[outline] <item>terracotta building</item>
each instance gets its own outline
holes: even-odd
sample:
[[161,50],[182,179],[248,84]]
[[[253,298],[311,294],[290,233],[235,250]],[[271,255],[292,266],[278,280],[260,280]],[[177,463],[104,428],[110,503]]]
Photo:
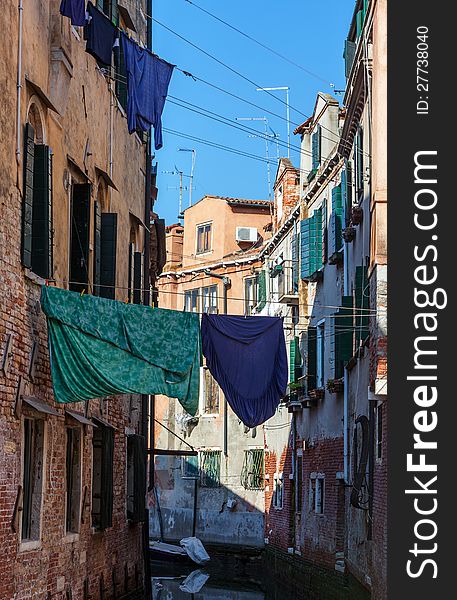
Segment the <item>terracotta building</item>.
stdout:
[[[93,400],[84,405],[59,405],[53,400],[45,319],[39,304],[41,285],[46,284],[134,303],[148,301],[149,269],[157,270],[160,259],[149,256],[150,203],[156,193],[145,137],[128,133],[125,109],[125,89],[114,76],[122,67],[118,49],[113,52],[112,66],[102,67],[85,49],[82,30],[59,14],[60,0],[7,1],[2,4],[2,18],[9,31],[1,40],[0,88],[2,99],[0,111],[1,160],[0,171],[0,598],[119,598],[143,586],[144,567],[142,542],[145,516],[141,487],[135,486],[138,453],[144,444],[147,398],[132,395]],[[119,13],[116,1],[96,3],[109,19],[146,41],[146,24],[139,16],[139,7],[147,14],[146,1],[126,2]],[[154,218],[153,252],[160,246],[161,224]]]
[[[176,400],[156,396],[155,417],[159,423],[155,428],[155,447],[168,453],[155,456],[156,497],[151,496],[150,515],[150,535],[157,540],[161,527],[166,540],[178,540],[194,533],[206,543],[262,548],[264,543],[263,457],[264,451],[263,428],[248,430],[231,410],[207,368],[203,365],[201,369],[201,386],[199,410],[195,418],[185,414]],[[272,216],[272,201],[206,196],[184,211],[184,225],[177,224],[167,227],[167,263],[158,281],[160,307],[182,310],[247,315],[253,314],[259,301],[259,252],[270,235]],[[189,451],[190,446],[195,452],[195,456],[179,456],[180,451]]]

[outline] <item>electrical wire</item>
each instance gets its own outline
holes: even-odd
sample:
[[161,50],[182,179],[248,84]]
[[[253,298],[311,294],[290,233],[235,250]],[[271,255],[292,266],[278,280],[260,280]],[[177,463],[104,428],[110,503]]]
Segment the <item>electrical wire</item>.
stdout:
[[272,53],[296,67],[311,76],[327,84],[333,88],[334,84],[317,74],[313,72],[285,56],[263,43],[249,35],[207,10],[190,0],[184,0],[187,2],[213,18],[246,38]]

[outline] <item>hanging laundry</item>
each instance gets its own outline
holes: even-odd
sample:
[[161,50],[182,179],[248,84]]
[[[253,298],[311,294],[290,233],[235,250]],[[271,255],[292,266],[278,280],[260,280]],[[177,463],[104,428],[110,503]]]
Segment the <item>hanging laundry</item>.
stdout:
[[72,26],[84,26],[86,22],[86,17],[85,0],[62,0],[60,6],[60,14],[69,18],[70,18]]
[[55,398],[58,403],[77,402],[121,393],[161,394],[178,399],[188,413],[194,416],[198,408],[199,386],[199,373],[201,361],[199,316],[195,314],[130,304],[51,287],[42,286],[41,305],[47,319],[51,371]]
[[209,370],[220,386],[228,402],[235,413],[245,425],[252,428],[261,424],[273,415],[286,389],[288,377],[288,369],[282,319],[277,317],[250,317],[208,314],[203,314],[201,328],[203,353]]
[[87,7],[88,19],[84,31],[84,38],[86,41],[86,51],[93,56],[98,61],[108,66],[111,66],[113,49],[118,39],[118,29],[110,20],[89,1]]
[[129,132],[132,133],[137,130],[147,131],[154,125],[154,134],[155,150],[160,149],[163,145],[161,118],[174,66],[156,56],[146,49],[142,48],[124,33],[121,34],[127,74],[128,94],[127,116]]

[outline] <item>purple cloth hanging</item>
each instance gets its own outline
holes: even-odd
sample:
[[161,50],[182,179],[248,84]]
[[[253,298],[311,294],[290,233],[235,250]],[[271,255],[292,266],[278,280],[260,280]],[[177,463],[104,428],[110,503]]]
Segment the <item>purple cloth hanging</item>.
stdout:
[[174,66],[158,57],[128,38],[123,32],[121,36],[127,75],[128,94],[127,115],[129,132],[132,133],[137,130],[147,131],[154,125],[154,135],[155,149],[159,150],[163,146],[161,118]]
[[285,393],[288,379],[288,366],[282,319],[278,317],[250,317],[223,315],[203,314],[201,326],[202,348],[209,370],[222,389],[228,402],[235,413],[245,425],[252,428],[261,424],[272,416]]
[[85,0],[62,0],[60,7],[60,14],[69,18],[70,18],[72,26],[84,26],[86,21],[85,8]]

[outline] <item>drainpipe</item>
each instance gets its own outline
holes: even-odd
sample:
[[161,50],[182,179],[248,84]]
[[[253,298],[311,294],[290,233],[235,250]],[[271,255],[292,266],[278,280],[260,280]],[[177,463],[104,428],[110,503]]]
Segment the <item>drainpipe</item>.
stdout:
[[[347,486],[349,483],[349,409],[348,381],[349,379],[347,367],[344,367],[344,381],[343,404],[343,431],[344,459],[344,481]],[[344,294],[345,296],[349,295],[348,266],[348,246],[347,242],[344,242],[344,247],[343,266],[344,272],[343,276],[344,282]]]
[[16,159],[18,168],[17,175],[17,182],[19,186],[19,169],[21,154],[21,102],[22,80],[22,59],[23,21],[23,0],[19,0],[18,9],[19,13],[18,34],[18,53],[17,76],[17,108],[16,121],[17,131],[16,154]]

